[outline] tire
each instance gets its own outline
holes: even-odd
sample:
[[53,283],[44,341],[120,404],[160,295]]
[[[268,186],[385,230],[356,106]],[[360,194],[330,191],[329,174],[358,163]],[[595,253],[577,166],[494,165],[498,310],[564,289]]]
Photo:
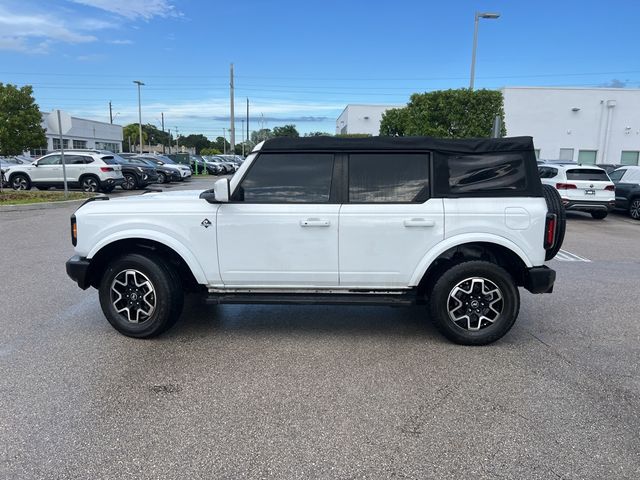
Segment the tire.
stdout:
[[628,209],[630,216],[636,220],[640,220],[640,198],[635,198],[630,201],[629,205],[629,209]]
[[11,187],[15,190],[30,190],[32,186],[30,180],[28,176],[24,174],[16,174],[11,176],[10,183]]
[[81,187],[84,192],[89,193],[98,192],[100,189],[100,183],[98,178],[94,176],[90,175],[88,176],[82,177],[81,182],[80,180]]
[[103,187],[102,190],[103,193],[108,194],[112,192],[115,188],[115,186],[111,186],[107,187]]
[[[121,334],[136,338],[150,338],[161,334],[174,325],[182,312],[184,295],[180,278],[171,266],[162,261],[159,257],[134,253],[119,257],[108,265],[100,282],[99,293],[101,307],[109,323]],[[129,309],[133,304],[136,309],[135,316]],[[126,300],[126,294],[132,295]],[[147,296],[148,303],[144,301]],[[129,285],[133,290],[128,289]]]
[[[442,334],[454,343],[465,345],[486,345],[503,337],[512,327],[518,315],[520,303],[519,292],[514,280],[508,272],[494,263],[474,260],[456,264],[443,273],[433,287],[429,300],[431,317]],[[478,302],[478,308],[471,312],[460,309],[476,307],[471,302]],[[486,295],[474,295],[482,291]],[[470,307],[465,307],[468,300]],[[453,319],[463,317],[456,321]]]
[[591,216],[595,219],[603,219],[607,217],[609,212],[607,211],[593,211],[595,212],[591,212]]
[[134,174],[126,173],[124,175],[123,173],[124,180],[121,186],[123,190],[133,190],[137,188],[138,188],[138,182]]
[[162,184],[167,183],[167,177],[165,173],[159,172],[158,174],[158,178],[157,182],[158,184]]
[[546,251],[545,260],[550,260],[555,257],[555,256],[561,248],[566,231],[566,212],[559,193],[553,186],[549,185],[543,184],[543,194],[548,208],[548,212],[556,215],[556,231],[554,245]]

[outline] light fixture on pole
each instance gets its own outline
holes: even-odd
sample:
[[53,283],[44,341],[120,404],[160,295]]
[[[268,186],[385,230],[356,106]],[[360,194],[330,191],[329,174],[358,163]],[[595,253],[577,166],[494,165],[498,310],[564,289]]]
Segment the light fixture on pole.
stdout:
[[472,90],[474,89],[475,66],[476,58],[477,42],[478,32],[479,18],[490,19],[498,19],[501,15],[498,13],[480,12],[476,12],[475,14],[474,33],[472,55],[471,69],[470,78],[470,82],[469,89]]
[[137,85],[138,91],[138,95],[139,117],[139,126],[140,152],[138,153],[142,154],[143,152],[143,137],[142,133],[141,110],[141,91],[140,87],[144,85],[146,85],[142,82],[137,80],[132,82]]

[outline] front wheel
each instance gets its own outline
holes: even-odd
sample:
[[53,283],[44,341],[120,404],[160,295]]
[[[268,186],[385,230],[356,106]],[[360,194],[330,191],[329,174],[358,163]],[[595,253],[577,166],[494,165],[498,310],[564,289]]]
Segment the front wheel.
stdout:
[[165,173],[159,172],[158,175],[157,183],[159,184],[163,184],[167,182],[167,177]]
[[134,175],[128,173],[123,175],[124,179],[122,184],[122,188],[125,190],[132,190],[138,187],[138,183]]
[[456,343],[466,345],[486,345],[503,337],[512,327],[518,315],[520,303],[519,292],[513,279],[508,272],[496,264],[484,261],[467,261],[453,266],[442,275],[434,286],[429,298],[431,317],[440,331],[450,340]]
[[26,175],[20,174],[15,174],[11,179],[11,187],[15,190],[31,190],[31,183],[29,179]]
[[608,215],[608,211],[593,211],[595,212],[591,212],[591,214],[592,218],[597,219],[603,219],[607,217]]
[[111,263],[104,272],[99,289],[100,304],[107,319],[114,328],[124,335],[137,338],[148,338],[159,335],[175,324],[182,311],[184,295],[180,279],[171,266],[158,257],[134,253],[124,255]]

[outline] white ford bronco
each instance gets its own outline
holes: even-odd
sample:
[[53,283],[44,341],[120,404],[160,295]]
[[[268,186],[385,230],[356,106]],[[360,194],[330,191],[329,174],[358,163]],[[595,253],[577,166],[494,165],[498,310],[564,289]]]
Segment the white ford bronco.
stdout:
[[556,190],[541,185],[531,138],[449,140],[420,137],[395,138],[391,137],[353,138],[312,137],[271,139],[257,146],[233,177],[216,180],[213,190],[151,193],[121,199],[97,198],[82,205],[71,217],[72,242],[76,253],[65,265],[69,276],[82,288],[97,287],[101,306],[109,322],[122,334],[142,338],[158,335],[173,325],[181,314],[185,292],[203,292],[213,303],[245,303],[383,305],[428,304],[428,315],[447,338],[460,344],[477,345],[493,342],[507,333],[516,320],[520,303],[518,286],[532,293],[551,293],[556,273],[544,265],[559,249],[564,236],[564,209]]

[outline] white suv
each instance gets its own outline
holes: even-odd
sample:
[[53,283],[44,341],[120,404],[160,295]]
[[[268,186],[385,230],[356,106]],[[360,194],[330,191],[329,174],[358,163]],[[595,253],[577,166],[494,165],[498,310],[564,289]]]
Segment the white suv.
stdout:
[[[86,192],[101,192],[109,193],[117,186],[122,184],[124,180],[120,166],[116,161],[112,152],[100,150],[65,150],[64,157],[67,181],[69,188],[80,188]],[[14,190],[28,190],[33,187],[44,188],[62,188],[64,184],[62,157],[61,152],[55,152],[44,156],[30,164],[12,165],[5,170],[5,179]]]
[[121,333],[138,338],[155,336],[173,325],[181,313],[185,291],[204,292],[213,303],[318,303],[396,305],[429,304],[431,318],[448,338],[461,344],[487,344],[503,336],[515,322],[520,304],[518,286],[538,294],[552,291],[556,273],[543,264],[559,250],[564,233],[564,212],[556,190],[541,186],[531,137],[478,140],[443,140],[427,138],[351,138],[315,137],[294,139],[281,137],[257,145],[233,178],[218,179],[212,190],[153,193],[122,199],[85,202],[70,219],[75,256],[66,263],[67,273],[82,288],[97,287],[102,308],[109,322]]
[[586,166],[574,164],[554,164],[550,163],[539,165],[538,170],[543,184],[551,185],[559,191],[565,209],[588,212],[596,219],[604,219],[615,206],[615,186],[605,170],[595,166]]

